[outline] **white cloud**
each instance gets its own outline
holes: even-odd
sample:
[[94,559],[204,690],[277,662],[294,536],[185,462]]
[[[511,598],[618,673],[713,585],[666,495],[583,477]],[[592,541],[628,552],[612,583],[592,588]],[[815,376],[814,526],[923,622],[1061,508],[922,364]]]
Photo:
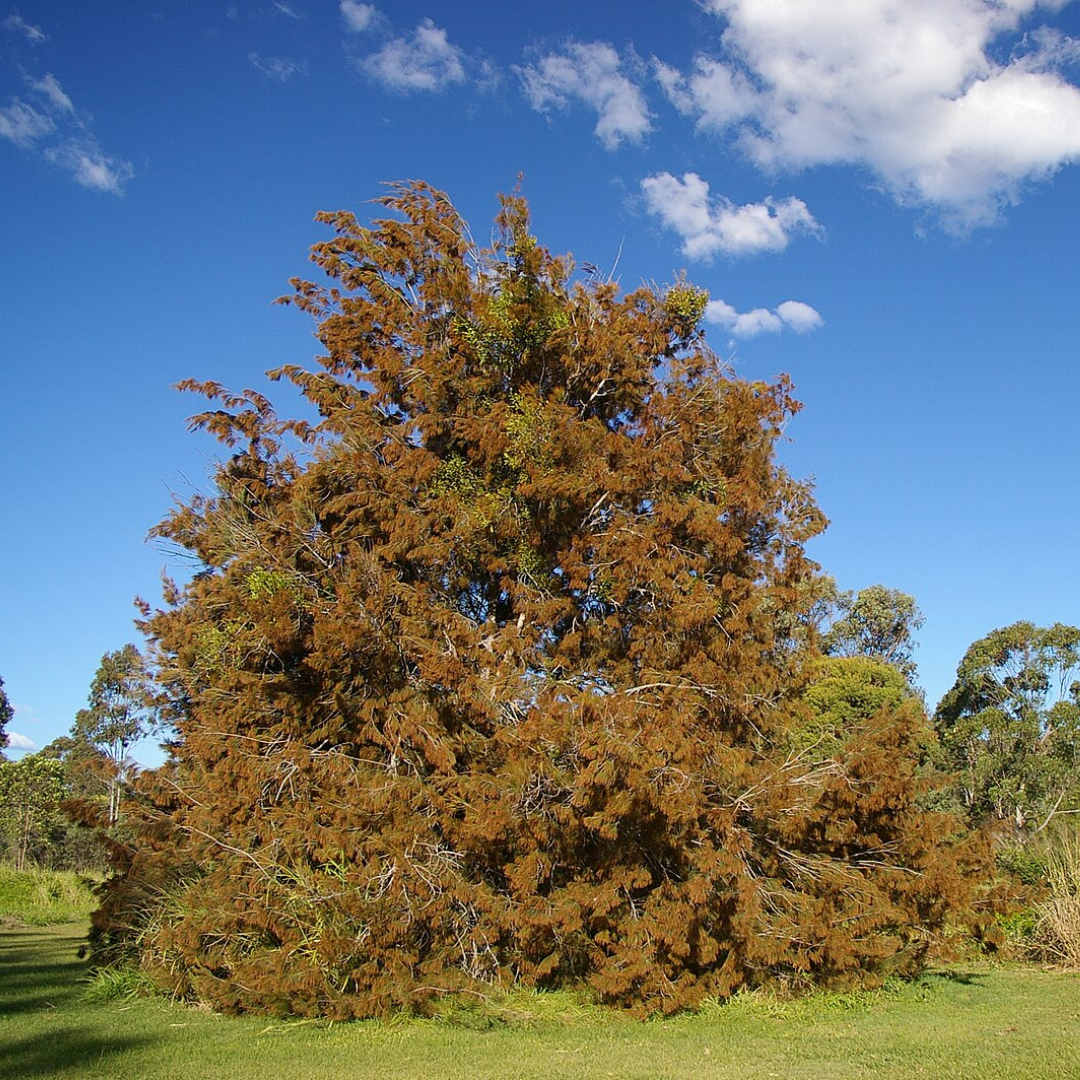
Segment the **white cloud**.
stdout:
[[805,233],[821,236],[822,230],[804,203],[794,197],[781,200],[767,198],[763,202],[738,206],[722,196],[711,197],[708,183],[694,173],[687,173],[680,179],[668,173],[661,173],[644,179],[641,184],[647,208],[683,238],[682,252],[689,259],[708,260],[718,253],[733,255],[783,251],[794,235]]
[[776,312],[786,326],[798,333],[805,333],[817,329],[824,324],[820,315],[813,307],[800,301],[789,300],[778,305]]
[[31,106],[17,98],[13,98],[8,106],[0,107],[0,137],[6,138],[22,149],[29,149],[40,139],[55,131],[56,125],[50,117],[39,112]]
[[286,3],[281,0],[273,0],[273,7],[280,13],[295,20],[299,20],[303,17],[298,14]]
[[385,45],[383,49],[363,59],[359,64],[363,69],[390,89],[401,92],[424,91],[440,91],[449,85],[464,82],[465,76],[462,50],[448,42],[447,32],[426,19],[414,32],[411,38],[397,38]]
[[606,149],[615,149],[624,140],[639,144],[651,130],[650,114],[641,90],[621,70],[622,63],[618,54],[611,45],[603,43],[570,43],[562,54],[552,53],[541,58],[536,64],[515,69],[521,80],[525,96],[534,110],[543,111],[551,107],[565,108],[571,99],[578,99],[597,112],[598,118],[594,131]]
[[814,308],[800,301],[785,301],[773,310],[758,308],[741,313],[731,305],[722,300],[710,300],[706,307],[705,321],[727,328],[735,338],[747,338],[763,333],[778,333],[786,328],[798,333],[807,333],[824,325],[821,316]]
[[95,141],[89,137],[67,139],[60,144],[44,151],[45,157],[54,164],[68,171],[79,184],[91,190],[119,195],[123,193],[124,184],[135,174],[130,163],[111,157],[103,153]]
[[284,83],[297,73],[306,74],[306,65],[304,64],[281,58],[261,56],[257,53],[253,52],[248,55],[248,60],[256,70],[265,77]]
[[[21,150],[37,155],[69,173],[76,182],[91,190],[119,195],[134,172],[130,163],[104,152],[92,134],[90,116],[79,111],[54,74],[50,72],[37,76],[23,70],[23,80],[33,93],[32,103],[17,97],[10,98],[7,105],[0,107],[0,137],[8,140]],[[42,31],[25,23],[16,12],[3,21],[2,27],[23,32],[33,43],[44,39]]]
[[54,110],[61,113],[74,113],[74,106],[69,96],[64,92],[55,76],[47,72],[41,80],[28,79],[30,86],[47,99]]
[[699,55],[691,72],[684,75],[662,64],[656,67],[657,78],[676,107],[697,116],[700,127],[730,136],[755,163],[767,169],[804,167],[828,163],[858,164],[869,168],[898,201],[937,208],[947,226],[958,232],[993,221],[1003,206],[1017,200],[1026,185],[1080,159],[1080,90],[1062,77],[1061,66],[1077,58],[1077,42],[1045,27],[1034,27],[1006,60],[996,58],[1039,8],[1059,9],[1067,0],[809,0],[706,0],[705,7],[726,22],[720,41],[722,57]]
[[685,77],[675,68],[654,58],[653,63],[654,74],[668,98],[681,114],[690,115],[695,111],[695,101],[693,96],[687,89]]
[[660,83],[678,109],[685,114],[699,113],[701,126],[722,131],[732,124],[753,114],[758,97],[757,92],[743,73],[732,69],[713,59],[699,56],[695,63],[695,73],[687,79],[670,71]]
[[8,749],[32,752],[37,749],[36,744],[31,740],[18,732],[8,731]]
[[374,4],[364,3],[359,0],[341,0],[339,8],[347,30],[352,33],[362,33],[370,28],[376,14],[376,8]]
[[40,27],[27,23],[16,11],[6,18],[1,25],[6,29],[23,33],[32,44],[36,44],[45,40],[46,36]]

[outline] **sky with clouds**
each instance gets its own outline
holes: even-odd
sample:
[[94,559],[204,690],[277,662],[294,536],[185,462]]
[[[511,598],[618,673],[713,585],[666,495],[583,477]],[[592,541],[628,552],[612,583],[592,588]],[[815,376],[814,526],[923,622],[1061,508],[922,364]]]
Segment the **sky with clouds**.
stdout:
[[15,710],[12,752],[40,747],[69,728],[102,653],[134,639],[132,597],[159,598],[161,569],[183,576],[186,567],[145,537],[173,500],[204,489],[217,447],[184,429],[197,404],[170,389],[187,376],[265,390],[288,412],[280,385],[267,391],[265,369],[315,356],[312,328],[297,311],[273,306],[323,233],[313,214],[345,207],[365,216],[384,182],[420,178],[446,190],[483,241],[503,193],[521,180],[541,242],[632,287],[689,278],[709,290],[709,343],[748,379],[790,373],[805,408],[791,423],[779,453],[795,474],[812,478],[831,527],[810,551],[844,589],[882,583],[914,594],[927,617],[917,661],[930,705],[944,693],[969,642],[1016,619],[1080,623],[1080,590],[1071,551],[1080,516],[1076,477],[1080,256],[1080,4],[1062,0],[686,0],[647,5],[326,0],[159,0],[94,6],[69,0],[0,2],[0,672]]

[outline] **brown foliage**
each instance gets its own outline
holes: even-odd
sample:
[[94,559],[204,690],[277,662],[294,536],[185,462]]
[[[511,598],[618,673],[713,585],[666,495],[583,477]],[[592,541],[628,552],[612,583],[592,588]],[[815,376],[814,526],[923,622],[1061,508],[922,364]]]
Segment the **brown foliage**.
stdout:
[[926,723],[913,707],[867,719],[828,761],[783,749],[799,716],[804,646],[794,632],[812,572],[801,546],[824,525],[807,489],[776,464],[773,445],[796,406],[786,379],[770,385],[735,379],[705,346],[697,327],[705,296],[685,283],[620,296],[613,283],[576,279],[570,260],[554,258],[531,237],[523,199],[504,198],[495,247],[480,251],[444,194],[411,183],[380,200],[392,215],[365,229],[347,212],[319,216],[336,234],[312,253],[326,284],[296,280],[289,301],[314,315],[324,350],[319,369],[281,368],[322,418],[315,424],[279,420],[262,395],[190,383],[220,406],[193,419],[235,451],[218,469],[215,495],[178,505],[156,532],[198,556],[203,569],[145,623],[179,735],[168,767],[140,780],[141,831],[96,923],[102,955],[131,945],[166,984],[225,1009],[351,1016],[425,1007],[438,994],[514,981],[534,986],[589,984],[610,1003],[666,1012],[767,980],[870,979],[916,966],[929,937],[968,899],[964,848],[953,840],[951,821],[917,809],[916,747]]

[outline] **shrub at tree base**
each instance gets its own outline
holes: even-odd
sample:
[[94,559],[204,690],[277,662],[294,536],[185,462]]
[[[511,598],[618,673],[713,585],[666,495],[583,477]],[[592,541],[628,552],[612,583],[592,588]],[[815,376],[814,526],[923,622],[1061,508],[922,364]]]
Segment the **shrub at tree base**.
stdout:
[[330,286],[295,280],[292,301],[317,319],[322,370],[281,369],[322,416],[319,425],[279,420],[261,395],[190,383],[219,404],[195,419],[235,451],[216,473],[216,494],[178,505],[157,533],[196,555],[203,569],[144,623],[178,735],[168,765],[143,777],[125,815],[135,835],[94,925],[99,960],[133,954],[163,985],[221,1008],[354,1017],[430,1006],[440,995],[512,982],[537,987],[588,985],[604,1002],[666,1012],[767,981],[871,982],[917,969],[935,932],[971,909],[981,848],[957,837],[954,819],[920,811],[917,765],[927,721],[910,703],[858,717],[828,754],[791,736],[807,717],[800,609],[811,573],[802,544],[824,526],[808,490],[776,464],[772,447],[796,407],[787,385],[735,379],[704,346],[698,327],[707,296],[686,283],[619,296],[613,283],[575,279],[570,260],[551,257],[530,234],[523,199],[504,198],[494,248],[479,251],[445,196],[421,184],[396,187],[382,202],[394,215],[365,229],[347,212],[321,216],[337,235],[312,251]]

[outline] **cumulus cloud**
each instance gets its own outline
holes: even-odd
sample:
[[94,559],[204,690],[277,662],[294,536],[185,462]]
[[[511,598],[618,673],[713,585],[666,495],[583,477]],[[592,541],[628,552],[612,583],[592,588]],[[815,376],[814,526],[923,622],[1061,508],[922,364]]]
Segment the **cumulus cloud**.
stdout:
[[91,190],[118,195],[123,193],[123,187],[133,175],[133,169],[129,163],[105,154],[90,136],[69,138],[57,145],[46,149],[43,155],[51,162],[69,172],[77,183]]
[[696,117],[700,127],[733,139],[756,164],[771,169],[842,163],[867,166],[899,202],[937,208],[946,225],[959,233],[994,220],[1003,206],[1017,200],[1027,184],[1047,178],[1066,164],[1080,160],[1080,90],[1062,77],[1061,66],[1076,59],[1077,42],[1047,27],[1033,28],[1005,59],[1000,54],[1039,8],[1060,8],[1065,0],[862,0],[705,0],[705,8],[724,21],[719,56],[701,54],[687,74],[658,63],[653,72],[675,107]]
[[653,63],[654,76],[660,84],[665,94],[678,111],[686,115],[692,115],[695,110],[695,101],[693,95],[688,92],[685,77],[677,69],[654,58]]
[[622,62],[614,47],[604,43],[570,43],[562,53],[552,53],[542,57],[534,64],[516,68],[526,98],[531,106],[538,111],[567,107],[572,98],[581,101],[599,114],[594,132],[606,149],[616,149],[624,140],[639,144],[652,129],[650,114],[642,90],[622,72]]
[[257,71],[267,78],[284,83],[297,73],[306,74],[306,64],[276,57],[264,57],[252,51],[248,56],[248,60]]
[[341,0],[339,7],[347,32],[360,33],[367,31],[371,26],[376,14],[375,5],[354,0]]
[[37,44],[45,40],[46,36],[40,27],[27,23],[17,12],[13,12],[1,24],[5,29],[23,34],[30,43]]
[[760,308],[741,313],[731,305],[722,300],[710,300],[706,307],[705,321],[727,328],[735,338],[748,338],[763,333],[779,333],[786,328],[798,333],[807,333],[824,325],[821,316],[813,307],[800,301],[785,301],[772,310]]
[[800,301],[789,300],[778,305],[776,312],[786,326],[798,333],[805,333],[817,329],[824,324],[820,315],[813,307]]
[[36,744],[27,737],[17,732],[7,731],[8,739],[8,749],[32,752],[37,749]]
[[779,200],[767,198],[763,202],[738,206],[722,196],[711,197],[708,183],[694,173],[687,173],[680,179],[667,172],[645,178],[640,185],[648,209],[682,237],[682,252],[690,260],[708,260],[718,253],[733,255],[783,251],[794,236],[803,233],[821,236],[822,230],[804,203],[795,197]]
[[392,90],[406,93],[416,91],[440,91],[453,84],[465,82],[464,54],[462,50],[450,43],[445,30],[437,27],[429,20],[425,20],[416,29],[411,37],[400,37],[389,42],[379,51],[359,61],[363,70]]

